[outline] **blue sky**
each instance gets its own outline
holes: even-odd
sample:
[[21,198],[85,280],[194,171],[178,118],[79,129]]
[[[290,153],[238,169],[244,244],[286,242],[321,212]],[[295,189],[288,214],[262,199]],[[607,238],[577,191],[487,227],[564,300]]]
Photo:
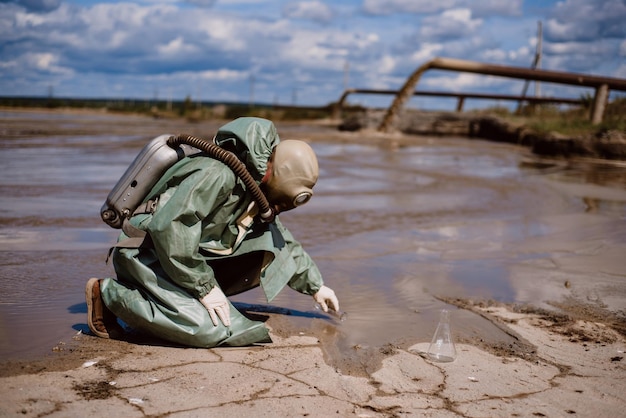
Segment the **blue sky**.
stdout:
[[[309,105],[324,105],[337,100],[345,87],[397,90],[417,67],[437,56],[530,68],[536,50],[538,21],[544,26],[541,68],[626,78],[626,0],[349,0],[345,1],[319,0],[150,0],[128,1],[73,0],[0,0],[0,95],[112,98],[204,100]],[[503,94],[520,94],[524,81],[431,70],[421,80],[417,89],[459,92],[495,92]],[[541,84],[541,95],[577,98],[586,91],[579,88]],[[388,98],[353,96],[350,102],[368,105],[386,105]],[[444,106],[454,107],[454,103],[439,101]],[[415,99],[424,105],[429,99]]]

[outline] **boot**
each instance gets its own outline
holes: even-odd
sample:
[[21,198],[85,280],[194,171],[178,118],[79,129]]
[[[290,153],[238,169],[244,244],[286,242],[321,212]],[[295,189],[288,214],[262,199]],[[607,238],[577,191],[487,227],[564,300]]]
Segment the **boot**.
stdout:
[[96,278],[92,278],[87,281],[85,293],[87,305],[87,315],[88,325],[92,333],[97,336],[103,338],[119,338],[123,331],[114,314],[107,308],[102,299],[100,291],[100,280]]

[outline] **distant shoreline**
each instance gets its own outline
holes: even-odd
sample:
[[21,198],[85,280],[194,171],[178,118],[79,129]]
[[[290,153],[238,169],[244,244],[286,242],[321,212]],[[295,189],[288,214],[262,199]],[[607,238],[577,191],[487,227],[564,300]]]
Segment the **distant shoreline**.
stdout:
[[[409,135],[449,136],[457,136],[509,143],[529,147],[535,155],[567,159],[580,157],[610,161],[626,161],[626,132],[618,130],[601,130],[597,133],[577,136],[553,132],[543,133],[532,129],[522,123],[514,123],[497,115],[449,112],[438,112],[411,110],[404,111],[396,125],[396,130]],[[351,114],[339,126],[340,130],[349,131],[372,130],[378,125],[383,115],[383,110],[368,110]]]
[[[566,135],[557,132],[541,133],[519,123],[514,123],[495,115],[449,112],[406,110],[397,124],[397,131],[407,135],[424,136],[457,136],[516,144],[530,148],[531,152],[539,156],[563,159],[586,159],[591,162],[612,163],[626,162],[626,132],[618,130],[608,130],[580,136]],[[45,107],[21,107],[0,105],[0,111],[61,113],[72,114],[113,114],[121,116],[137,116],[194,121],[217,121],[232,120],[221,111],[207,119],[198,119],[198,116],[183,116],[172,113],[153,113],[126,111],[104,108],[83,108],[70,106],[53,108]],[[275,119],[271,113],[254,115],[282,122],[296,122],[311,123],[322,122],[336,126],[339,131],[366,131],[371,133],[382,117],[383,110],[361,110],[350,114],[341,120],[311,118],[282,120],[278,112]]]

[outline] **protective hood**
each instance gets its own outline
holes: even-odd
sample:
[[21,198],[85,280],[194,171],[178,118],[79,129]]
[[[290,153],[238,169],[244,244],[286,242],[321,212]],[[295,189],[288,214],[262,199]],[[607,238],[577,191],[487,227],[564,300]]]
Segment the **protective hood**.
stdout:
[[230,122],[220,128],[215,136],[214,140],[217,145],[236,154],[246,166],[253,178],[260,183],[267,170],[267,163],[271,155],[273,148],[279,144],[280,140],[275,127],[271,121],[265,119],[252,117],[241,117]]

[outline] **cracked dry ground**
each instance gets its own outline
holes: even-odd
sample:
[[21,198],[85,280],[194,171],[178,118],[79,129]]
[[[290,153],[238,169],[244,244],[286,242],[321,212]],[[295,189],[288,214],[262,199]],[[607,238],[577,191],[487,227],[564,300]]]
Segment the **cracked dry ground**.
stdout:
[[452,416],[619,416],[626,405],[625,367],[622,360],[625,340],[623,335],[600,323],[580,320],[570,322],[567,327],[542,314],[513,311],[505,307],[487,306],[474,308],[505,325],[521,344],[535,348],[515,356],[500,354],[468,344],[457,344],[458,357],[454,363],[432,364],[419,355],[429,344],[417,344],[406,349],[390,346],[377,350],[382,359],[374,371],[365,376],[347,375],[339,367],[328,365],[317,337],[306,335],[276,338],[274,344],[251,348],[189,349],[99,340],[81,334],[79,347],[70,355],[76,363],[62,371],[30,363],[20,374],[2,378],[0,415],[33,417],[56,416],[198,417],[205,416],[357,416],[361,417]]

